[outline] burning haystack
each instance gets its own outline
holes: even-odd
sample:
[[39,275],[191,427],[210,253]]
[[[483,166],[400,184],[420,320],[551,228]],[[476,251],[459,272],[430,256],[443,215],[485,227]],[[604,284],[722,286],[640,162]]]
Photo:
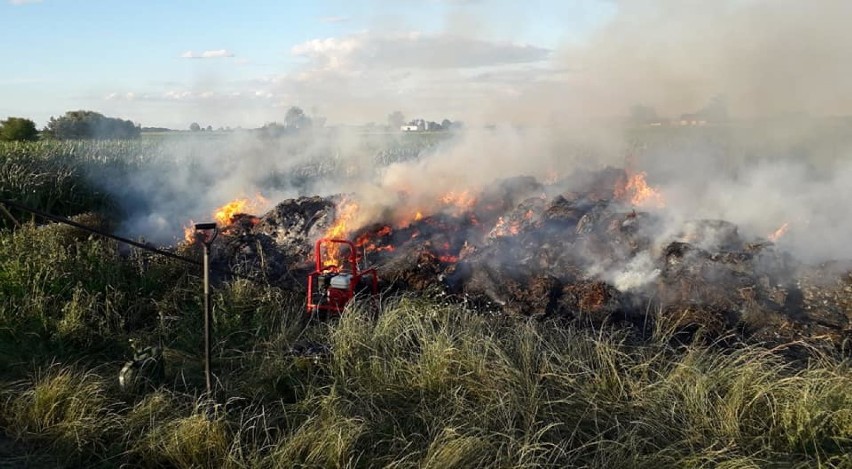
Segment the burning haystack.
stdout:
[[609,168],[600,171],[579,173],[555,184],[545,185],[528,176],[503,180],[481,191],[457,191],[446,194],[428,206],[412,203],[405,193],[367,218],[357,196],[305,197],[283,201],[260,218],[237,211],[219,222],[226,225],[219,260],[238,272],[265,275],[270,281],[300,289],[311,267],[313,244],[319,238],[345,238],[355,242],[359,264],[377,267],[385,289],[423,292],[478,305],[482,310],[545,318],[556,317],[598,324],[620,322],[648,328],[649,323],[662,320],[680,331],[701,331],[713,337],[735,330],[755,339],[774,342],[823,338],[838,345],[850,337],[852,313],[852,276],[837,265],[804,266],[776,248],[771,237],[784,235],[779,231],[763,239],[744,239],[734,224],[720,220],[689,220],[674,230],[661,219],[666,201],[645,181],[645,174]]

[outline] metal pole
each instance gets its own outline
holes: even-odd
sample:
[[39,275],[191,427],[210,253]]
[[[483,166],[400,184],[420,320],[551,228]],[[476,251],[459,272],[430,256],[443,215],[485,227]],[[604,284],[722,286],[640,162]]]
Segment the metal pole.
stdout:
[[194,227],[196,231],[196,240],[201,242],[203,249],[203,276],[204,290],[203,294],[204,320],[204,365],[205,371],[206,391],[208,399],[212,399],[213,385],[212,387],[211,358],[212,352],[211,335],[212,317],[209,279],[210,275],[210,253],[211,247],[218,234],[218,229],[216,223],[196,223]]
[[208,397],[212,397],[211,357],[212,352],[211,345],[211,328],[212,318],[209,283],[209,263],[210,245],[204,241],[203,257],[204,271],[203,279],[204,285],[204,339],[205,361],[205,369],[206,389]]

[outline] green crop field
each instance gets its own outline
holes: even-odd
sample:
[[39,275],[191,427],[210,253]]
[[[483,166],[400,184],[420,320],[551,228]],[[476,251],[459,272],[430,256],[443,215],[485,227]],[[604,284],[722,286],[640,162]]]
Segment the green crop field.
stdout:
[[[304,292],[239,280],[221,282],[213,288],[215,401],[204,395],[200,269],[11,210],[20,227],[1,214],[0,235],[0,466],[19,467],[580,467],[730,467],[852,467],[852,374],[848,353],[813,350],[806,362],[788,362],[775,350],[753,345],[697,341],[685,344],[673,340],[668,325],[659,322],[648,341],[636,342],[624,331],[481,314],[462,305],[408,295],[385,298],[378,319],[358,303],[338,321],[302,328]],[[165,135],[135,141],[0,143],[0,195],[104,229],[113,229],[121,210],[90,175],[104,173],[128,178],[151,162],[170,157],[162,143],[176,137]],[[119,389],[118,373],[132,354],[128,339],[164,347],[165,377],[161,382],[133,393]],[[415,137],[389,148],[384,138],[363,144],[382,164],[413,157],[445,137]],[[667,137],[642,129],[637,144]],[[828,142],[819,153],[829,160],[838,146]],[[316,347],[316,353],[292,353],[296,344]],[[730,153],[748,159],[751,150],[744,145]],[[182,255],[199,256],[196,251],[180,247]]]

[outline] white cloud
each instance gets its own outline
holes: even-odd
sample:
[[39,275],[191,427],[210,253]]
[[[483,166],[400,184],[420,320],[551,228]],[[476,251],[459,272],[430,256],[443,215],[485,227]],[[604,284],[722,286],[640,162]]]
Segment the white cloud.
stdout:
[[169,91],[164,94],[163,98],[170,100],[177,100],[198,99],[199,94],[191,91],[185,90],[180,91],[178,90],[172,90],[174,91]]
[[[116,92],[112,92],[104,97],[105,100],[114,101],[132,101],[137,99],[137,94],[133,92],[120,93]],[[146,98],[148,96],[141,96],[142,98]]]
[[[171,83],[148,95],[140,90],[134,100],[180,104],[188,108],[195,106],[254,116],[258,122],[280,118],[281,108],[297,105],[328,118],[330,122],[358,123],[372,120],[381,121],[393,110],[429,119],[449,118],[470,121],[483,112],[484,104],[493,102],[495,98],[515,99],[536,83],[561,81],[562,75],[553,71],[550,50],[538,46],[449,34],[363,32],[335,37],[314,39],[296,45],[290,50],[298,60],[286,73],[270,74],[230,81],[225,78],[214,83]],[[187,51],[182,57],[201,58],[206,53]],[[208,51],[205,57],[224,56],[224,52]],[[128,100],[123,96],[111,98]]]
[[29,4],[40,3],[43,1],[41,0],[9,0],[8,4],[15,5],[22,5]]
[[190,50],[185,52],[180,56],[181,58],[198,59],[221,58],[228,58],[236,56],[231,52],[225,49],[220,49],[218,50],[209,50],[198,53]]
[[390,35],[379,35],[368,32],[341,38],[314,39],[294,46],[291,51],[294,55],[309,58],[317,69],[342,69],[404,68],[413,69],[464,69],[500,65],[541,62],[547,60],[551,52],[547,49],[530,45],[505,42],[493,42],[474,38],[444,34],[440,35],[413,33]]
[[324,23],[341,23],[346,22],[350,19],[348,17],[340,16],[323,16],[325,17],[320,17],[319,20]]

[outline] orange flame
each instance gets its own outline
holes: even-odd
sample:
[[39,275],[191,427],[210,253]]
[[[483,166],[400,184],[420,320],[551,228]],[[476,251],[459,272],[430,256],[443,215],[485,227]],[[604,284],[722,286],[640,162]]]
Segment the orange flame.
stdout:
[[782,237],[786,234],[789,229],[789,223],[785,222],[777,229],[773,232],[766,236],[771,242],[776,242]]
[[[336,207],[336,216],[334,222],[330,228],[324,233],[323,237],[329,239],[344,239],[353,228],[352,224],[360,206],[349,198],[344,198]],[[324,267],[335,265],[339,265],[338,261],[340,256],[340,244],[331,244],[325,251],[321,253],[322,265]]]
[[[238,215],[261,211],[269,205],[269,201],[260,194],[256,194],[254,199],[240,198],[234,200],[220,207],[213,211],[212,217],[223,232],[227,227],[235,222]],[[184,227],[184,239],[187,243],[192,244],[196,242],[197,235],[194,226],[195,222],[190,220],[189,226]],[[258,218],[252,217],[254,225],[259,222]]]
[[383,252],[393,252],[396,248],[391,245],[376,246],[376,238],[381,238],[389,236],[393,233],[392,227],[388,225],[385,225],[374,233],[368,232],[362,233],[355,241],[356,248],[363,249],[364,253]]
[[197,240],[197,233],[194,227],[195,223],[193,220],[190,220],[189,225],[184,228],[184,239],[186,243],[190,244],[194,244]]
[[336,214],[334,222],[330,228],[324,234],[324,238],[335,239],[340,239],[345,237],[352,228],[350,225],[358,212],[359,206],[357,203],[347,198],[343,198],[336,207]]
[[463,191],[451,191],[440,197],[440,201],[443,205],[454,207],[457,213],[462,213],[470,210],[475,206],[477,199],[468,189]]
[[403,207],[396,215],[394,218],[394,226],[399,227],[404,227],[409,226],[414,223],[421,221],[424,217],[423,213],[419,210],[408,209]]
[[534,213],[532,210],[527,210],[523,216],[523,220],[516,219],[508,220],[502,216],[498,218],[497,222],[493,228],[491,236],[494,237],[499,237],[516,236],[521,232],[523,221],[527,221],[532,220]]
[[620,185],[615,189],[614,194],[617,199],[625,199],[635,206],[649,206],[659,208],[665,207],[665,201],[661,193],[647,183],[646,178],[647,174],[644,172],[636,172],[629,176],[626,182],[623,186]]
[[220,207],[213,212],[213,217],[218,225],[225,226],[232,224],[235,218],[238,214],[245,214],[257,211],[262,210],[264,206],[268,205],[268,200],[258,193],[254,199],[240,198],[234,200]]
[[497,222],[492,232],[492,237],[499,237],[514,236],[520,233],[520,223],[517,221],[506,222],[508,221],[502,216],[498,218]]

